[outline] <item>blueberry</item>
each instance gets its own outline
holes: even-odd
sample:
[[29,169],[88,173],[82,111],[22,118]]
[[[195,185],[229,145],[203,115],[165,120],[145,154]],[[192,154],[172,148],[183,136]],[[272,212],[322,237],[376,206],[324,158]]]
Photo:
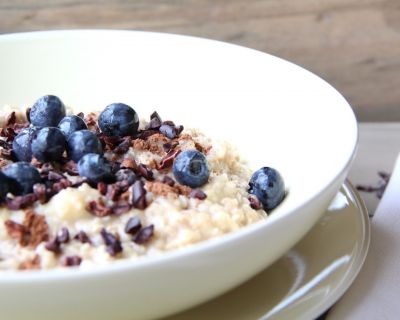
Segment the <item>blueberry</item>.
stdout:
[[249,184],[249,193],[254,194],[262,204],[265,210],[270,210],[276,207],[280,204],[283,199],[285,195],[285,185],[283,179],[280,174],[276,169],[269,167],[263,167],[255,172],[251,178]]
[[102,146],[100,141],[96,135],[92,132],[88,130],[79,130],[81,131],[76,131],[70,135],[67,141],[67,153],[69,158],[76,162],[80,160],[85,154],[91,153],[102,154]]
[[57,126],[66,113],[65,107],[63,103],[57,96],[51,95],[45,95],[38,99],[32,107],[29,114],[29,118],[32,125],[39,127],[57,127]]
[[32,158],[32,155],[31,146],[34,135],[36,131],[36,128],[30,127],[32,128],[25,128],[20,131],[13,141],[12,147],[13,149],[14,154],[16,157],[18,161],[23,161],[30,162]]
[[41,178],[39,172],[35,167],[30,164],[26,162],[17,162],[9,165],[3,168],[3,173],[9,178],[10,182],[10,191],[15,195],[24,195],[30,193],[32,193],[33,189],[33,185],[41,182]]
[[58,128],[54,127],[46,127],[40,129],[36,132],[34,137],[32,141],[32,153],[35,158],[42,162],[56,161],[60,161],[66,148],[66,141],[64,136],[62,132]]
[[124,136],[133,135],[137,132],[139,124],[138,116],[134,109],[127,105],[122,103],[114,103],[109,105],[108,105],[100,115],[98,122],[100,128],[105,135],[110,136]]
[[173,165],[173,173],[177,181],[182,184],[192,187],[199,187],[203,185],[208,181],[209,175],[209,171],[207,161],[204,155],[200,152],[196,150],[188,150],[182,152],[177,156]]
[[108,183],[112,178],[112,169],[111,165],[107,159],[100,155],[92,153],[88,153],[81,158],[78,163],[78,169],[79,175],[88,178],[89,182],[96,183],[103,181]]
[[62,119],[58,125],[58,128],[62,131],[66,138],[68,138],[73,132],[87,129],[87,126],[83,119],[75,115],[69,115],[71,116],[66,116]]
[[8,178],[1,172],[0,173],[0,203],[4,201],[6,196],[9,191],[9,184],[10,182]]

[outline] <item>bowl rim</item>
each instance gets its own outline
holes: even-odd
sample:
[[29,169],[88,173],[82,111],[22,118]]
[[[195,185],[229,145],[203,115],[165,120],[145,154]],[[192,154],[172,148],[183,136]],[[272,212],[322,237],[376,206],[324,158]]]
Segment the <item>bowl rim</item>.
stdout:
[[354,160],[358,144],[359,137],[357,121],[354,111],[344,97],[334,87],[319,76],[300,66],[284,59],[262,51],[227,42],[194,36],[162,32],[157,32],[137,30],[103,29],[62,29],[54,30],[19,32],[0,35],[0,42],[17,41],[76,35],[110,33],[121,34],[137,34],[186,39],[211,43],[216,43],[220,45],[231,47],[235,49],[239,48],[265,55],[281,63],[293,65],[300,71],[317,78],[321,84],[329,87],[332,92],[341,97],[348,113],[348,117],[351,118],[354,132],[351,151],[347,158],[333,178],[325,186],[312,196],[292,207],[289,211],[279,215],[270,215],[268,218],[215,238],[208,239],[184,248],[167,251],[159,255],[150,257],[143,257],[136,260],[125,259],[85,269],[75,268],[64,268],[20,271],[16,270],[10,270],[0,271],[0,285],[29,283],[48,282],[56,280],[61,281],[67,281],[85,279],[102,276],[108,276],[121,272],[133,272],[138,269],[153,267],[187,256],[196,255],[210,250],[219,248],[229,242],[234,241],[253,233],[267,228],[276,221],[284,219],[288,215],[294,214],[301,208],[306,206],[312,202],[328,189],[334,185],[337,179],[344,174]]

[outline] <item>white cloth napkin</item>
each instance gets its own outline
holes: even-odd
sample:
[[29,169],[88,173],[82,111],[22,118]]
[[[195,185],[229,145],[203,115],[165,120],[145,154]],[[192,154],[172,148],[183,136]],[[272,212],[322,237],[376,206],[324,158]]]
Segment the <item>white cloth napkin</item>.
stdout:
[[400,154],[396,161],[391,178],[380,203],[379,204],[371,223],[371,240],[369,252],[364,265],[360,273],[353,284],[345,294],[331,310],[328,314],[327,319],[331,320],[338,319],[361,319],[365,320],[370,319],[400,319]]

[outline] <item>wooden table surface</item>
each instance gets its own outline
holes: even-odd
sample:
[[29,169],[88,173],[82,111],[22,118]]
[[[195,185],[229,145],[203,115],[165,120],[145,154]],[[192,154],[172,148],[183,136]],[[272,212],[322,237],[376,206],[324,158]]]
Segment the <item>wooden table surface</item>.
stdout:
[[109,28],[146,30],[177,33],[211,38],[235,43],[268,52],[287,59],[305,67],[319,75],[335,86],[350,101],[361,121],[400,121],[400,0],[326,0],[322,1],[308,0],[169,0],[108,0],[0,0],[0,33],[36,30],[75,28]]

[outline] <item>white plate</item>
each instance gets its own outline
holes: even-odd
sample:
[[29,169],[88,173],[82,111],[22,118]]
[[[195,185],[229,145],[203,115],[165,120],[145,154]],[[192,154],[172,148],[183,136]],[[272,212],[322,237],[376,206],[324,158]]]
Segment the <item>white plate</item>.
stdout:
[[270,319],[314,319],[332,306],[351,284],[360,270],[367,253],[370,239],[369,220],[366,207],[356,191],[350,184],[346,182],[324,215],[309,233],[292,249],[278,261],[249,281],[237,288],[212,301],[183,313],[167,318],[172,320],[221,319],[239,320]]

